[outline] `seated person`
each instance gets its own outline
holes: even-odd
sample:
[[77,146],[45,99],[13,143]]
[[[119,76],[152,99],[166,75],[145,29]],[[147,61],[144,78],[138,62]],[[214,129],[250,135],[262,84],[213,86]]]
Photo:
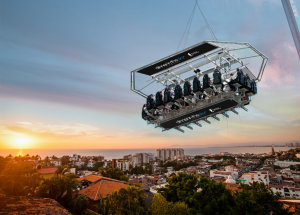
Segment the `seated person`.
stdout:
[[243,76],[242,72],[238,67],[236,70],[237,74],[235,79],[234,79],[232,83],[234,84],[237,83],[241,84],[242,83],[241,80],[242,75]]
[[156,107],[162,106],[163,104],[162,92],[160,91],[159,90],[156,94],[156,100],[155,98],[156,103]]
[[146,102],[146,109],[149,110],[153,109],[155,106],[155,102],[153,98],[153,94],[152,94],[148,96]]
[[142,110],[142,118],[145,120],[152,120],[153,118],[151,116],[150,117],[146,108],[146,104],[144,104]]
[[250,89],[251,88],[250,79],[249,75],[247,74],[246,73],[244,80],[244,86]]
[[184,84],[184,96],[189,96],[194,94],[192,94],[191,85],[189,81],[188,81],[187,80]]
[[201,84],[198,78],[196,77],[194,77],[193,82],[193,92],[196,93],[200,91],[202,91],[201,86]]
[[171,89],[169,88],[165,88],[164,93],[164,103],[166,104],[172,101],[171,93]]
[[222,84],[222,76],[220,71],[218,71],[220,70],[216,68],[213,73],[213,83],[214,85],[218,85]]
[[241,69],[240,71],[241,73],[240,78],[238,83],[242,85],[243,86],[245,86],[245,76],[243,72],[242,71]]
[[251,82],[251,91],[254,93],[252,94],[257,94],[257,87],[255,79],[252,79]]
[[210,79],[208,75],[209,74],[205,74],[203,77],[203,89],[206,89],[210,87]]
[[183,95],[181,86],[178,84],[175,86],[174,94],[175,92],[174,99],[175,100],[182,99]]

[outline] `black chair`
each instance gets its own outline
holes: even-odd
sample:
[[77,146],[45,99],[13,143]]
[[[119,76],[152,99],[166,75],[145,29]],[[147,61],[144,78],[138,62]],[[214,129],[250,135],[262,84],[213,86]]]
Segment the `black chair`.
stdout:
[[167,105],[168,105],[173,102],[172,100],[171,93],[169,89],[170,88],[165,88],[164,93],[164,99],[163,97],[164,101],[164,104]]
[[210,79],[208,75],[209,74],[205,74],[203,77],[203,88],[204,90],[208,88],[210,88]]
[[191,85],[189,81],[186,81],[184,84],[184,96],[187,97],[192,97],[193,95],[191,88]]
[[216,85],[221,85],[222,83],[222,76],[220,71],[218,70],[220,69],[215,69],[213,75],[213,84]]
[[182,98],[183,96],[182,89],[180,85],[178,83],[175,87],[174,92],[174,100],[179,102],[184,100]]
[[198,98],[200,98],[201,93],[202,95],[203,89],[202,91],[200,80],[196,77],[194,77],[193,82],[193,92],[195,93]]
[[159,91],[156,93],[156,96],[155,100],[156,104],[155,104],[158,109],[162,109],[164,106],[163,100],[162,93],[163,92]]

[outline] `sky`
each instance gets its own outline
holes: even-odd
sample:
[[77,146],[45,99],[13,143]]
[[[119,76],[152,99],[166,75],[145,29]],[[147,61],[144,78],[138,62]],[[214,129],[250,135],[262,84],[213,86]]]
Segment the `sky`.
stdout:
[[[130,91],[130,71],[150,63],[175,52],[194,5],[194,0],[182,1],[178,0],[126,1],[119,0],[105,1],[48,0],[44,1],[34,0],[0,0],[0,149],[16,148],[59,149],[110,149],[176,147],[199,147],[279,143],[300,140],[300,63],[280,0],[198,0],[200,6],[219,41],[227,41],[248,42],[270,58],[262,80],[258,85],[258,93],[252,100],[247,112],[240,110],[238,115],[231,113],[229,119],[221,117],[221,122],[212,120],[212,124],[181,133],[177,131],[162,132],[141,119],[141,109],[144,99]],[[212,39],[203,19],[197,10],[187,40],[187,46]],[[300,2],[296,0],[296,5],[299,11]]]

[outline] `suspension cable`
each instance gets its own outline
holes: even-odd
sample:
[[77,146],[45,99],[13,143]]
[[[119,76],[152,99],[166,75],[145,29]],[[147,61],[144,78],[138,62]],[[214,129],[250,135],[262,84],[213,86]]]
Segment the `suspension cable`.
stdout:
[[198,0],[195,0],[197,8],[198,8],[207,26],[210,32],[212,37],[213,37],[214,40],[218,40],[217,39],[213,31],[206,18],[198,3]]
[[188,34],[190,30],[189,30],[191,26],[195,11],[196,7],[196,1],[195,4],[193,8],[192,12],[189,18],[184,31],[182,35],[178,45],[177,47],[177,51],[178,51],[184,40],[185,36],[188,37],[188,35],[186,34]]

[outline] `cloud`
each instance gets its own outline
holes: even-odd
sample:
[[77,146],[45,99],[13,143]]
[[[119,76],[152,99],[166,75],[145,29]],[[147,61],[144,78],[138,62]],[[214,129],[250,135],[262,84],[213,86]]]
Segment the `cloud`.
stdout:
[[87,136],[98,135],[102,133],[98,127],[86,124],[77,123],[67,124],[62,123],[58,124],[54,124],[37,122],[16,122],[16,124],[10,124],[3,126],[0,129],[0,133],[8,135],[18,133],[22,133],[37,134],[37,135],[41,134],[45,134],[57,136]]

